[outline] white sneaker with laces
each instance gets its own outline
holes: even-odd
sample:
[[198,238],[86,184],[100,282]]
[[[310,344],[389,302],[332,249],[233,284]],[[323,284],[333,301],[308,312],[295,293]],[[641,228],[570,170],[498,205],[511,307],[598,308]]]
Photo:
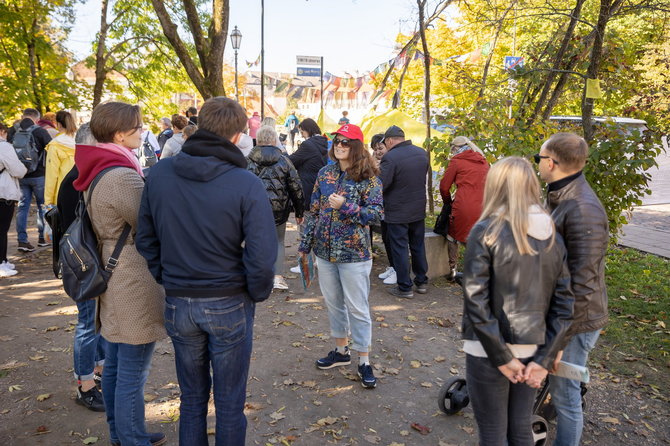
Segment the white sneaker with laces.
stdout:
[[301,273],[299,264],[298,266],[297,266],[290,268],[290,271],[293,273],[299,274]]
[[4,261],[1,265],[0,263],[0,268],[3,267],[7,267],[9,269],[15,269],[15,265],[14,264],[9,262],[10,261]]
[[393,273],[395,273],[395,271],[393,267],[387,267],[387,269],[382,273],[378,275],[378,278],[381,279],[385,279],[391,275]]
[[397,284],[397,275],[394,269],[383,281],[383,283],[388,285]]
[[0,278],[9,277],[13,276],[17,274],[17,271],[12,268],[10,268],[6,262],[3,262],[0,266]]
[[286,281],[283,276],[279,275],[275,275],[274,278],[274,283],[273,288],[276,289],[283,290],[287,290],[290,288],[289,287]]

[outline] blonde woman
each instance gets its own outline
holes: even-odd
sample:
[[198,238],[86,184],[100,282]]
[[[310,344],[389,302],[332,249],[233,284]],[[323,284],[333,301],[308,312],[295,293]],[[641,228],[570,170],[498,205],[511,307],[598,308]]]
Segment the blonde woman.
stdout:
[[45,148],[47,152],[45,178],[44,203],[48,208],[56,205],[59,187],[64,178],[74,165],[75,141],[74,137],[77,129],[73,116],[69,112],[61,110],[55,114],[56,126],[59,133],[55,137]]
[[535,391],[541,384],[567,340],[566,335],[572,320],[574,299],[570,287],[570,277],[566,261],[566,251],[560,235],[556,234],[551,218],[541,205],[539,182],[529,162],[519,157],[508,157],[493,165],[486,180],[482,215],[471,231],[467,242],[463,282],[464,298],[463,332],[468,391],[479,430],[479,444],[483,446],[496,445],[532,445],[531,418]]

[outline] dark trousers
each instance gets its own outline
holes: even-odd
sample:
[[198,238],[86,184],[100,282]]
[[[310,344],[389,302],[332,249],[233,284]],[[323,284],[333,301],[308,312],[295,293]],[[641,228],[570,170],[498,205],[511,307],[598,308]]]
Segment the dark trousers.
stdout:
[[428,266],[425,251],[425,243],[424,239],[425,231],[425,223],[423,219],[422,220],[406,224],[396,223],[386,223],[388,240],[391,248],[393,264],[396,272],[398,288],[402,291],[407,291],[411,290],[413,285],[410,274],[410,265],[409,258],[411,253],[411,269],[415,276],[414,283],[418,285],[428,282],[427,274]]
[[[532,411],[536,390],[523,383],[513,384],[495,367],[491,363],[489,359],[466,355],[466,379],[468,392],[479,431],[479,445],[484,446],[530,446],[534,445],[531,427]],[[521,360],[525,365],[531,359]]]
[[7,260],[7,255],[8,239],[7,235],[10,228],[12,219],[14,214],[15,202],[2,199],[0,199],[0,263],[1,263]]
[[389,263],[389,267],[394,267],[392,256],[391,248],[388,235],[388,231],[387,224],[383,221],[381,221],[381,233],[382,239]]

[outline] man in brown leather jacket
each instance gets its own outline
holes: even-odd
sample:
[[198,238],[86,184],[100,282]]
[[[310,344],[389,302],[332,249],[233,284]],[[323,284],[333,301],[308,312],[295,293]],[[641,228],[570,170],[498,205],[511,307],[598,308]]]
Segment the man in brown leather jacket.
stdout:
[[[535,156],[541,178],[548,184],[547,204],[557,229],[564,239],[568,257],[568,264],[571,275],[571,284],[575,298],[573,323],[569,332],[570,340],[564,350],[562,359],[567,362],[585,366],[590,352],[596,344],[600,331],[607,323],[607,295],[605,281],[605,256],[608,243],[608,219],[602,204],[584,177],[582,170],[588,157],[588,145],[584,139],[573,133],[555,133],[543,144],[539,154]],[[553,446],[579,445],[583,426],[580,382],[551,375],[550,380],[552,401],[558,413],[556,438]]]

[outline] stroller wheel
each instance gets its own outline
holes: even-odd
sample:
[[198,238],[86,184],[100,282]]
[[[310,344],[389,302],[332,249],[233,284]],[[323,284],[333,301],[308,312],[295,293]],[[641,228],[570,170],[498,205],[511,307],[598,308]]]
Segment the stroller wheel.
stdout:
[[441,411],[448,415],[456,414],[469,404],[469,397],[465,379],[458,377],[451,377],[440,389],[438,400],[438,405]]
[[532,423],[532,430],[534,445],[537,446],[544,446],[547,441],[548,429],[548,425],[545,419],[538,415],[534,415],[531,419]]

